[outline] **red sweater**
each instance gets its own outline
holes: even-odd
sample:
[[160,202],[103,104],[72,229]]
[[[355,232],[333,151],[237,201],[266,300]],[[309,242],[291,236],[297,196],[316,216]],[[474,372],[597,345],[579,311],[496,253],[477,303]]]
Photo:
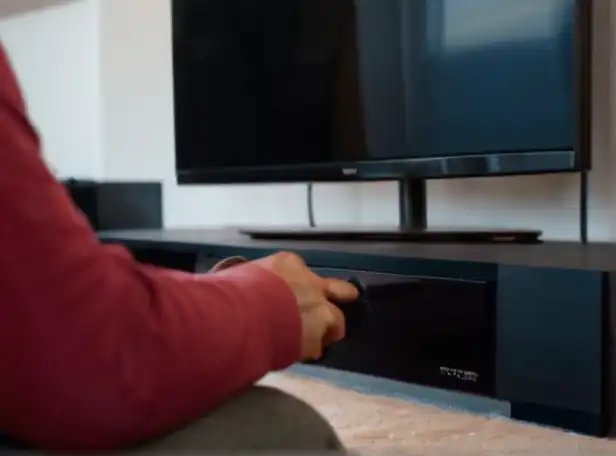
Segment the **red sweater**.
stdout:
[[24,103],[6,54],[0,45],[0,368],[0,431],[32,446],[63,450],[107,450],[141,442],[194,420],[271,371],[284,368],[296,361],[300,353],[301,322],[293,293],[276,275],[250,263],[210,275],[192,275],[139,264],[122,247],[102,245],[82,215],[73,206],[63,186],[53,178],[43,162],[36,133],[28,119]]

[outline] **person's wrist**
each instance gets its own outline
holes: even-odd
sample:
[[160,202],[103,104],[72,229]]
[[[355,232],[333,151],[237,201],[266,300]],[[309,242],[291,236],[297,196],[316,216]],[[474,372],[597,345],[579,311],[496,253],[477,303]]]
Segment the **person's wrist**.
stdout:
[[213,266],[209,271],[209,273],[213,273],[227,269],[239,265],[247,263],[249,260],[243,257],[239,256],[231,256],[220,261]]

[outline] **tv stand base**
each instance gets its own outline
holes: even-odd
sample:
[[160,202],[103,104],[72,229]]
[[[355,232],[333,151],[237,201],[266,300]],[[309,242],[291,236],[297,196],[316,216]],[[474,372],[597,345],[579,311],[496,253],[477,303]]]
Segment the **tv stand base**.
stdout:
[[358,228],[344,227],[340,228],[278,227],[264,227],[260,228],[246,228],[240,229],[241,233],[255,239],[287,240],[326,241],[364,241],[438,243],[519,243],[529,244],[541,242],[542,232],[537,230],[513,229],[481,229],[425,228],[409,229],[395,228],[391,229],[379,227],[375,228]]

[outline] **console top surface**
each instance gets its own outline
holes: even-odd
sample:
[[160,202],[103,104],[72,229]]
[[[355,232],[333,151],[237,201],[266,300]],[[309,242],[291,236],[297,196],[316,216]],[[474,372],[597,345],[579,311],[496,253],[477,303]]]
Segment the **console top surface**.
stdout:
[[241,234],[235,229],[179,229],[115,231],[99,232],[99,238],[104,242],[125,244],[130,247],[155,248],[210,253],[222,256],[241,255],[249,256],[266,255],[274,251],[287,250],[299,253],[308,253],[366,255],[373,257],[406,258],[516,265],[526,266],[616,271],[616,244],[604,243],[583,244],[572,242],[550,242],[526,245],[516,244],[458,244],[446,243],[440,244],[385,242],[339,242],[255,240]]

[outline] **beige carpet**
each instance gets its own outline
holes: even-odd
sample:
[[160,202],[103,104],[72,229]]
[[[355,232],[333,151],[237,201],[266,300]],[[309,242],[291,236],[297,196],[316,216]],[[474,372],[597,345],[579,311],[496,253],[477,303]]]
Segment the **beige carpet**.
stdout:
[[545,456],[552,454],[569,455],[591,455],[616,454],[616,441],[579,436],[562,431],[514,422],[505,418],[492,418],[441,409],[436,407],[383,397],[372,396],[334,386],[324,382],[288,373],[278,373],[266,377],[261,383],[277,387],[304,400],[313,406],[331,422],[341,438],[349,448],[359,450],[364,454],[381,454],[385,451],[398,454],[479,454],[494,455],[535,454]]

